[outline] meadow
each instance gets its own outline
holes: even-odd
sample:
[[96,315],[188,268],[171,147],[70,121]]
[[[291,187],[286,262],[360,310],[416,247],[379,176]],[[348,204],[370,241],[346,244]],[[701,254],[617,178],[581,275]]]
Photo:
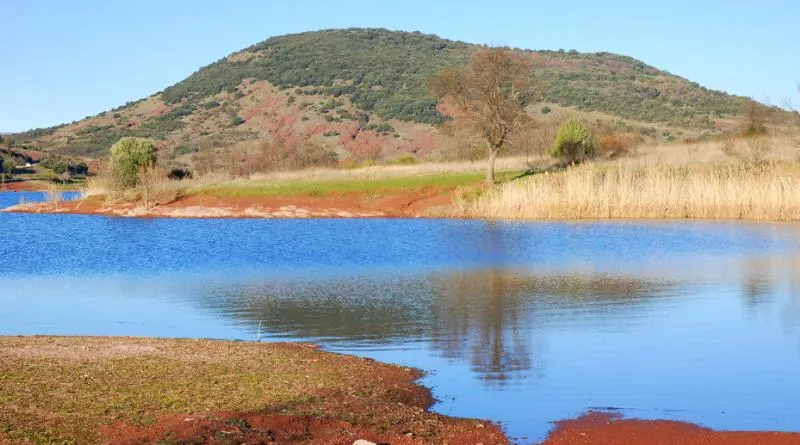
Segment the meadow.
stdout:
[[597,160],[555,171],[546,171],[484,191],[463,191],[454,196],[455,216],[508,219],[697,219],[800,220],[800,149],[789,140],[764,138],[756,140],[740,140],[642,147],[633,156],[613,161]]

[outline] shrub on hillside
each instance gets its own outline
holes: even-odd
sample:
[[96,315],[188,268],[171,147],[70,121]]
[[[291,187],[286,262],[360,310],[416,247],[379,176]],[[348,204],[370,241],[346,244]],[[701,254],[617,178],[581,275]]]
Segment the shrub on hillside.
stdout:
[[595,154],[600,156],[611,157],[630,154],[634,148],[644,142],[644,140],[641,135],[630,132],[610,132],[601,135],[595,139]]
[[171,180],[176,180],[193,179],[193,174],[189,169],[185,168],[173,168],[167,173],[167,178]]
[[594,141],[586,126],[576,119],[569,119],[560,126],[553,146],[550,154],[555,157],[559,157],[571,163],[575,163],[580,162],[592,156],[594,149]]
[[300,169],[314,167],[332,167],[336,165],[338,161],[336,153],[313,141],[308,140],[302,143],[293,151],[288,154],[284,162],[283,168],[290,169]]

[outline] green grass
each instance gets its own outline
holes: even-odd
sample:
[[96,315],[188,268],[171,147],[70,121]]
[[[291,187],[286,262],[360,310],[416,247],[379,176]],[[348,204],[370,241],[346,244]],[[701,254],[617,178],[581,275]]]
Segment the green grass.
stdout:
[[[298,179],[269,181],[233,181],[229,183],[216,184],[187,191],[186,195],[202,195],[224,197],[266,197],[289,196],[323,196],[340,193],[356,193],[375,194],[396,191],[406,191],[422,189],[429,187],[452,188],[479,183],[484,180],[485,176],[484,172],[461,172],[459,173],[447,173],[413,176],[390,177],[365,180],[360,178],[323,180]],[[500,181],[507,180],[520,175],[522,172],[502,172],[497,175]]]
[[[271,412],[301,415],[330,407],[330,416],[341,414],[334,406],[317,406],[316,401],[345,394],[344,401],[354,400],[363,403],[385,403],[374,396],[387,392],[380,381],[367,378],[377,372],[405,373],[400,369],[357,358],[335,355],[291,345],[216,341],[98,338],[0,337],[0,435],[13,441],[49,444],[98,442],[98,428],[120,421],[133,425],[150,425],[162,416],[177,413],[187,414],[234,410]],[[415,371],[407,373],[408,383],[420,374]],[[370,396],[358,397],[351,395],[359,391]],[[246,425],[238,420],[237,426],[242,428]]]

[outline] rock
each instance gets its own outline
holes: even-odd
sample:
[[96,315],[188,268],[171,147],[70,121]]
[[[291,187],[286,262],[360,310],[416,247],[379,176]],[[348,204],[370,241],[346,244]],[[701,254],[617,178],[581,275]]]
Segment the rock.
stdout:
[[354,442],[353,445],[377,445],[375,442],[367,441],[368,440],[359,439]]

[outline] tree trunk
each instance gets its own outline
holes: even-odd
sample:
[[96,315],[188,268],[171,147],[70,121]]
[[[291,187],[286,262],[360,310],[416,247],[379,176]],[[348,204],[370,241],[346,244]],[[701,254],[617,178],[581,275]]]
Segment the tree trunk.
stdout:
[[486,182],[489,184],[495,184],[495,161],[499,150],[489,146],[488,151],[489,151],[488,156],[488,160],[486,172]]

